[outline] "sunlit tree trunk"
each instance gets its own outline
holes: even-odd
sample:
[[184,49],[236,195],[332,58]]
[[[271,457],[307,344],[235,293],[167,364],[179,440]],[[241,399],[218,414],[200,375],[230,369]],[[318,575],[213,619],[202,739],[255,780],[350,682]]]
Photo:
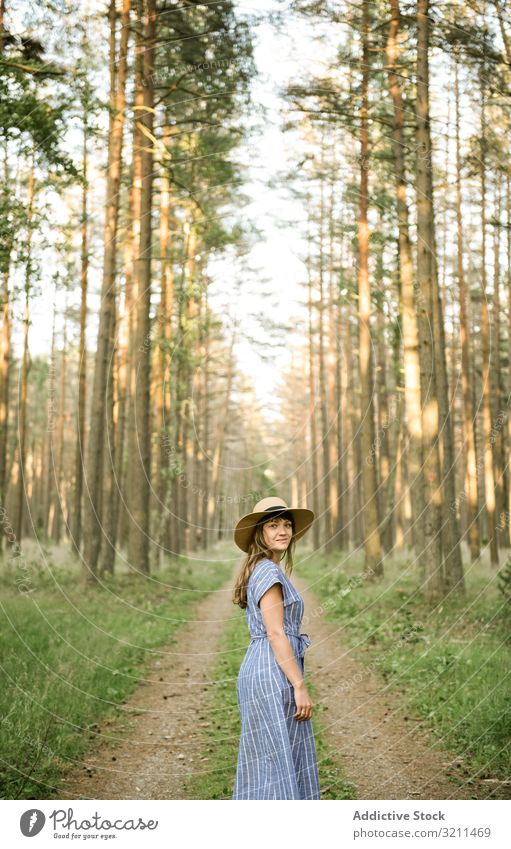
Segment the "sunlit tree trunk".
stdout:
[[33,270],[32,242],[34,207],[36,190],[35,175],[35,145],[32,149],[30,168],[28,178],[27,201],[27,249],[24,290],[25,298],[23,322],[23,348],[21,374],[18,404],[18,486],[16,496],[16,509],[12,524],[14,529],[17,544],[21,547],[21,543],[25,497],[25,460],[28,374],[29,368],[29,356],[28,341],[30,318],[30,304]]
[[82,532],[83,460],[86,452],[85,439],[86,392],[87,357],[86,342],[88,274],[89,261],[88,238],[88,122],[86,105],[84,105],[83,116],[83,135],[82,174],[83,178],[81,218],[81,254],[80,277],[81,290],[80,313],[80,324],[78,376],[78,390],[74,474],[73,506],[70,518],[71,530],[71,545],[75,554],[79,555]]
[[107,374],[111,351],[110,345],[114,303],[114,287],[116,272],[117,238],[123,142],[123,131],[125,119],[125,91],[126,85],[130,0],[123,0],[122,8],[119,56],[117,74],[116,39],[116,0],[111,0],[109,13],[110,23],[110,102],[112,110],[110,122],[106,190],[103,273],[101,292],[101,301],[93,386],[87,459],[87,495],[84,506],[84,544],[83,559],[87,582],[96,582],[98,559],[101,545],[102,527],[101,514],[99,507],[103,482],[103,455]]
[[323,135],[321,139],[320,182],[319,254],[318,280],[319,286],[318,319],[318,381],[321,430],[321,444],[320,449],[322,464],[322,498],[323,537],[321,541],[322,546],[326,546],[331,539],[332,534],[330,504],[330,479],[328,418],[325,353],[325,333],[324,329],[326,306],[324,274],[325,268],[325,220],[326,216],[325,201],[325,143]]
[[360,178],[358,232],[358,307],[359,333],[359,368],[361,399],[361,436],[363,499],[362,512],[364,525],[365,573],[369,578],[383,575],[382,553],[380,539],[377,497],[376,465],[372,460],[375,437],[373,396],[374,390],[373,377],[371,325],[371,290],[369,278],[368,173],[369,150],[368,125],[369,47],[369,0],[364,0],[362,8],[363,18],[362,47],[362,82],[360,120]]
[[331,168],[328,217],[328,244],[329,248],[328,271],[328,352],[326,360],[327,378],[327,405],[328,411],[327,430],[329,486],[328,509],[330,516],[330,536],[326,541],[326,549],[331,550],[338,546],[337,534],[339,525],[339,502],[338,479],[336,472],[338,457],[337,433],[340,426],[340,407],[336,384],[337,366],[336,334],[337,318],[337,311],[334,270],[335,259],[334,254],[335,245],[334,232],[335,208],[335,176],[337,164],[334,155],[330,164]]
[[208,538],[207,511],[209,483],[210,476],[209,472],[210,464],[209,460],[210,430],[210,396],[209,392],[210,382],[209,360],[210,354],[210,321],[208,297],[208,287],[206,284],[204,292],[204,317],[203,366],[202,370],[203,376],[203,410],[202,419],[203,425],[202,446],[205,457],[202,465],[201,488],[201,512],[202,542],[203,548],[207,548]]
[[[159,544],[157,548],[157,562],[160,563],[166,545],[170,506],[169,499],[170,482],[169,467],[169,448],[171,436],[170,419],[170,364],[172,333],[171,318],[174,306],[174,290],[173,269],[170,257],[170,184],[167,160],[163,160],[161,172],[159,230],[160,264],[160,300],[157,313],[157,334],[158,344],[155,363],[157,377],[155,382],[156,390],[156,405],[155,428],[157,436],[158,453],[157,480],[157,509],[156,513],[158,525],[155,531],[155,536]],[[171,136],[170,126],[166,118],[162,133],[163,149],[167,151]]]
[[105,406],[103,490],[102,531],[103,536],[100,557],[100,573],[113,573],[115,565],[115,536],[116,492],[117,486],[116,477],[116,460],[118,449],[116,434],[114,402],[115,384],[118,377],[116,368],[117,356],[115,340],[116,330],[117,297],[114,291],[111,319],[109,348],[112,354],[108,369]]
[[336,468],[339,505],[337,520],[336,535],[337,545],[342,549],[347,547],[349,537],[347,520],[348,512],[346,459],[345,453],[348,411],[347,406],[347,391],[343,381],[344,372],[343,367],[343,346],[345,331],[345,317],[342,302],[341,288],[344,281],[344,252],[345,236],[341,220],[340,273],[339,284],[337,292],[335,344],[336,348],[335,356],[336,360],[336,403],[338,419],[337,426],[337,459]]
[[[0,357],[0,507],[5,508],[7,478],[6,474],[7,464],[8,412],[9,404],[9,386],[11,355],[11,327],[10,306],[9,271],[4,269],[3,276],[2,308],[1,350]],[[0,522],[0,553],[3,547],[4,524]]]
[[[309,401],[310,445],[311,493],[312,510],[317,517],[319,514],[319,501],[317,459],[317,426],[315,406],[315,386],[316,382],[315,373],[315,356],[314,347],[312,285],[312,273],[311,236],[309,232],[308,245],[307,267],[308,283],[308,300],[307,304],[308,314],[308,367]],[[318,550],[320,546],[320,522],[313,522],[312,529],[314,550]],[[312,224],[309,220],[309,228]]]
[[153,179],[154,144],[153,139],[154,113],[154,58],[156,27],[156,9],[155,0],[144,0],[138,7],[143,9],[143,108],[138,118],[142,135],[140,217],[140,239],[136,248],[135,271],[137,298],[136,305],[136,334],[137,344],[134,351],[137,384],[134,399],[134,413],[136,425],[138,451],[131,457],[130,473],[132,480],[130,505],[131,517],[128,557],[131,568],[144,573],[149,572],[151,420],[150,411],[150,366],[151,362],[150,315]]
[[492,434],[494,459],[496,508],[496,522],[499,532],[506,529],[506,519],[504,511],[505,499],[505,482],[503,434],[506,412],[503,408],[502,386],[501,351],[501,332],[500,273],[500,243],[502,199],[502,173],[497,172],[497,196],[495,202],[494,225],[493,260],[493,284],[492,307],[493,339],[492,349],[490,357],[490,376],[493,430]]
[[485,70],[481,68],[481,97],[480,142],[481,148],[479,160],[480,168],[481,197],[481,324],[483,414],[484,448],[484,486],[488,536],[490,545],[491,564],[498,565],[499,560],[496,521],[496,508],[495,479],[492,440],[492,424],[489,339],[490,333],[487,298],[486,230],[487,223],[486,210],[486,165],[487,151],[486,128],[486,87]]
[[404,157],[405,145],[403,133],[404,109],[397,59],[400,13],[399,0],[391,0],[391,18],[387,42],[387,58],[389,89],[393,104],[393,125],[392,146],[394,162],[399,238],[400,309],[402,320],[404,372],[404,388],[407,428],[407,449],[408,483],[412,507],[413,520],[411,528],[413,548],[418,553],[423,540],[424,483],[422,475],[422,436],[419,340],[413,274],[413,262],[410,235],[409,213],[406,192],[407,182]]
[[467,494],[466,507],[469,545],[472,561],[480,557],[480,541],[477,515],[478,507],[477,454],[476,448],[474,404],[473,405],[470,353],[470,328],[467,312],[467,298],[463,258],[464,252],[461,181],[460,121],[459,75],[458,58],[456,54],[455,61],[456,170],[456,208],[457,230],[457,266],[459,297],[463,408],[463,434],[466,457],[466,476]]
[[[506,177],[506,214],[507,244],[507,270],[506,274],[508,298],[507,302],[508,312],[508,328],[507,326],[508,344],[507,348],[508,356],[508,362],[511,363],[511,175],[508,169]],[[511,415],[508,414],[507,423],[507,445],[506,464],[509,470],[511,466]],[[509,542],[511,545],[511,474],[510,476],[507,507],[508,515],[509,533],[510,537]],[[508,368],[507,395],[508,399],[511,399],[511,368]]]
[[418,0],[417,11],[417,29],[418,33],[417,54],[416,140],[417,248],[418,322],[420,349],[422,402],[421,414],[422,428],[423,468],[425,492],[424,522],[422,530],[424,537],[424,546],[420,554],[424,590],[431,599],[444,595],[442,539],[441,529],[442,512],[445,508],[442,489],[442,476],[439,453],[440,413],[436,381],[436,362],[434,346],[440,342],[432,337],[431,318],[434,312],[434,272],[432,252],[434,248],[433,200],[428,170],[432,167],[429,110],[429,0]]
[[55,469],[55,506],[52,527],[50,533],[55,543],[59,543],[61,536],[62,518],[65,506],[64,488],[65,484],[64,463],[64,449],[66,406],[67,364],[67,317],[65,313],[64,318],[63,345],[60,360],[60,376],[59,407],[57,425],[56,458]]

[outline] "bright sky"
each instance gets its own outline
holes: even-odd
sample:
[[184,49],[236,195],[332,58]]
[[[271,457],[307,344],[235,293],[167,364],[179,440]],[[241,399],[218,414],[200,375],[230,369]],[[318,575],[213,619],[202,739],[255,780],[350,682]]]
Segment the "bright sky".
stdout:
[[[270,23],[261,24],[255,32],[255,60],[260,73],[253,86],[253,99],[264,106],[266,114],[263,134],[243,150],[242,157],[249,165],[250,182],[242,188],[252,199],[242,213],[261,230],[261,237],[251,250],[246,265],[258,270],[234,296],[230,292],[227,303],[223,291],[212,291],[212,304],[218,303],[220,311],[238,319],[251,337],[264,342],[265,335],[257,321],[250,321],[250,315],[265,313],[271,320],[295,325],[294,317],[305,316],[301,304],[304,294],[302,284],[306,279],[305,268],[300,258],[305,252],[293,219],[304,219],[305,211],[282,187],[269,187],[268,182],[280,172],[292,168],[299,156],[293,156],[291,135],[283,133],[281,128],[286,114],[286,105],[278,90],[307,70],[320,70],[321,65],[314,50],[314,37],[319,34],[319,29],[314,31],[289,15],[286,26],[280,31]],[[263,361],[250,341],[242,341],[237,345],[238,362],[252,377],[258,396],[268,411],[277,411],[273,394],[278,373],[290,360],[290,348],[304,338],[302,332],[282,331],[281,349],[271,347],[269,361]],[[282,10],[282,4],[271,0],[260,0],[256,6],[248,0],[240,0],[238,7],[242,13]],[[219,263],[218,279],[229,279],[233,272],[227,263]],[[271,298],[261,298],[261,289],[273,293]]]

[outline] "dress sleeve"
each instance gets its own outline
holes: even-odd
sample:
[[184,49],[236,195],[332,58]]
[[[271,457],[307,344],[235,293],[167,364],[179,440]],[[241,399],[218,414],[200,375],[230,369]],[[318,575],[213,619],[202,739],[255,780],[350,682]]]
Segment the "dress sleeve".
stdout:
[[285,585],[282,576],[281,571],[277,565],[266,559],[257,564],[251,576],[250,581],[254,601],[257,606],[260,600],[266,591],[272,586],[277,583],[281,583],[284,599],[284,606],[286,603],[286,598]]

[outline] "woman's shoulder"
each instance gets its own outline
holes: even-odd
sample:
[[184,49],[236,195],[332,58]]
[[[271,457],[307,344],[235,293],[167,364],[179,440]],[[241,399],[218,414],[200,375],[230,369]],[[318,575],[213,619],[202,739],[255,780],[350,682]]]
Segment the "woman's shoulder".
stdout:
[[277,565],[274,561],[269,558],[265,557],[260,559],[255,565],[251,573],[254,574],[257,570],[261,570],[268,571],[275,570],[278,572],[282,571]]
[[278,581],[284,584],[284,580],[285,576],[282,570],[272,559],[265,557],[258,561],[253,568],[249,578],[249,585],[258,585],[262,582],[264,583],[270,580],[273,582]]

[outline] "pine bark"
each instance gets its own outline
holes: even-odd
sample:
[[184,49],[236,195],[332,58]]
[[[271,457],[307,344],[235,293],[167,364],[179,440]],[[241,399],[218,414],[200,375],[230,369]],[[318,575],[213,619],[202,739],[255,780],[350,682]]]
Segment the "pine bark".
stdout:
[[496,509],[495,478],[493,454],[492,431],[491,381],[490,374],[490,332],[487,297],[487,277],[486,244],[487,221],[486,210],[487,149],[486,130],[486,83],[484,69],[481,69],[481,85],[480,138],[481,148],[479,160],[480,164],[481,208],[481,344],[482,352],[483,438],[484,485],[487,527],[487,535],[489,540],[491,563],[498,566],[499,560],[496,521]]
[[109,136],[104,235],[104,254],[100,312],[91,406],[88,453],[87,458],[87,484],[88,496],[84,505],[84,541],[83,560],[87,582],[95,584],[102,536],[102,525],[100,508],[103,479],[103,460],[105,413],[105,400],[108,368],[111,352],[110,342],[113,317],[116,268],[118,221],[123,144],[123,131],[125,119],[125,99],[130,0],[123,0],[121,20],[121,29],[118,68],[116,75],[116,0],[111,0],[109,13],[110,23],[110,60],[111,64],[110,99],[112,110]]
[[361,106],[360,115],[360,178],[358,232],[358,309],[359,335],[359,369],[361,400],[361,436],[363,499],[362,511],[364,528],[365,574],[369,579],[383,575],[383,568],[377,504],[377,490],[376,465],[372,460],[375,438],[373,393],[374,393],[373,376],[371,327],[371,292],[369,276],[368,174],[369,152],[368,121],[369,53],[369,1],[363,0],[363,24],[362,41],[363,45]]
[[135,272],[137,299],[135,306],[137,317],[136,337],[137,343],[134,353],[136,368],[136,388],[133,405],[137,437],[137,450],[131,458],[130,472],[132,484],[130,505],[131,515],[128,558],[131,568],[146,574],[150,572],[149,553],[150,526],[151,426],[150,404],[151,368],[150,308],[151,288],[153,171],[154,145],[153,135],[154,117],[154,60],[156,25],[156,0],[142,0],[137,7],[143,15],[143,107],[138,118],[142,135],[142,146],[140,159],[141,175],[140,210],[140,235],[135,263]]
[[456,209],[457,231],[457,264],[461,352],[463,411],[463,435],[466,457],[466,480],[467,492],[466,507],[468,539],[472,562],[480,556],[480,542],[478,522],[478,470],[476,443],[474,405],[473,401],[470,350],[470,328],[467,311],[467,296],[463,258],[464,254],[464,238],[462,212],[460,128],[459,67],[457,54],[455,60],[455,99],[456,171]]
[[434,235],[433,200],[428,172],[431,168],[431,150],[429,104],[429,0],[417,0],[417,33],[416,160],[418,325],[420,348],[422,404],[421,408],[423,465],[425,496],[424,521],[422,530],[424,537],[424,547],[420,554],[423,584],[426,595],[433,600],[444,595],[442,538],[442,513],[445,507],[442,489],[442,474],[439,451],[440,413],[436,375],[435,347],[440,341],[431,334],[431,324],[434,311],[434,269],[433,265]]
[[412,253],[407,195],[407,181],[404,154],[406,148],[403,131],[404,107],[397,62],[398,38],[400,23],[400,11],[399,0],[391,0],[391,19],[387,43],[387,58],[389,89],[393,104],[393,126],[392,145],[396,186],[396,198],[399,236],[398,243],[399,256],[400,310],[402,319],[404,375],[404,388],[407,430],[407,462],[409,474],[408,478],[413,517],[411,531],[414,550],[418,553],[424,536],[423,524],[424,504],[424,484],[421,471],[423,463],[422,450],[421,395],[420,376],[420,354]]
[[81,289],[78,382],[78,388],[74,475],[73,506],[70,518],[71,528],[71,543],[73,552],[78,556],[81,544],[82,530],[83,459],[86,453],[85,438],[86,395],[87,391],[87,359],[86,341],[87,307],[89,255],[88,240],[88,131],[87,111],[84,107],[83,130],[83,145],[82,174],[83,178],[81,220],[81,257],[80,280]]

